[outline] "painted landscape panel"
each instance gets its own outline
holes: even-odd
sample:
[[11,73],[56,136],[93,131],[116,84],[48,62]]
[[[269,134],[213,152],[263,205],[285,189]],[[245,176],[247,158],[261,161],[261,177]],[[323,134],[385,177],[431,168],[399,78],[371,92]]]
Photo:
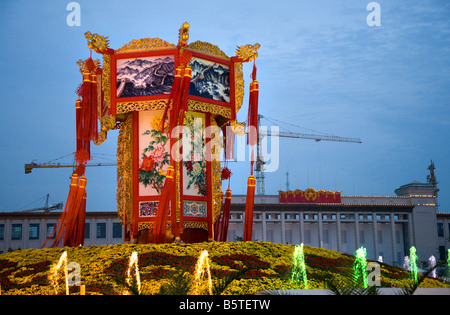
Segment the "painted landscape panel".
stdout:
[[116,98],[133,97],[166,94],[170,94],[171,89],[174,79],[174,56],[152,56],[148,57],[143,57],[117,60],[116,69]]
[[229,70],[228,66],[202,59],[198,58],[194,58],[190,64],[192,71],[192,76],[188,94],[192,95],[230,103],[230,93]]

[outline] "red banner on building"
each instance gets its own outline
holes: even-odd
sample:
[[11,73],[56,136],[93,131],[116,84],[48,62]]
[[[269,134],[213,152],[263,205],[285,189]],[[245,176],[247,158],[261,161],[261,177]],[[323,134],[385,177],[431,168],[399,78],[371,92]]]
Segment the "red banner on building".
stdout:
[[280,203],[341,203],[341,191],[334,192],[332,191],[327,191],[323,190],[317,191],[312,188],[309,188],[304,191],[300,190],[290,191],[279,191],[279,199]]

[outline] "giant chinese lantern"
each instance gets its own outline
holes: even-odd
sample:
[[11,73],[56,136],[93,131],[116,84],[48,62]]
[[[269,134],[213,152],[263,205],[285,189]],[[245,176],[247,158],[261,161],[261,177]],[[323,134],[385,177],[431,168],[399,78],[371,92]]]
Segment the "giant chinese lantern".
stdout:
[[[220,152],[224,145],[228,155],[232,148],[234,134],[230,132],[221,134],[221,130],[234,130],[225,126],[236,126],[236,112],[241,108],[244,96],[243,63],[257,58],[258,44],[238,47],[236,56],[230,58],[214,44],[198,41],[189,44],[189,24],[185,23],[180,29],[178,45],[172,44],[158,38],[146,38],[133,41],[116,50],[109,48],[107,38],[87,32],[88,47],[103,56],[103,67],[99,67],[99,61],[91,58],[79,62],[85,80],[78,90],[81,99],[77,102],[77,152],[80,172],[84,172],[83,166],[90,157],[89,141],[99,144],[105,141],[108,130],[119,129],[117,153],[117,202],[119,218],[125,229],[125,240],[141,243],[183,242],[196,242],[214,239],[214,224],[216,224],[216,233],[228,225],[229,208],[225,216],[221,216],[223,199],[221,180],[228,179],[231,173],[228,169],[221,171]],[[257,96],[253,82],[248,117],[257,115]],[[93,121],[98,119],[101,125],[98,130]],[[256,82],[256,67],[252,77]],[[250,124],[255,122],[253,118],[249,118]],[[230,199],[231,190],[226,196]]]

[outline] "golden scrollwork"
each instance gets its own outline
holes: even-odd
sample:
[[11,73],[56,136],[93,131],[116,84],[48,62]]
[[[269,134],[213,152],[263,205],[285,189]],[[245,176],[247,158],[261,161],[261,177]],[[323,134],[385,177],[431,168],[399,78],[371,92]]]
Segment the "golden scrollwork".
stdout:
[[108,109],[108,111],[111,107],[111,95],[110,68],[110,62],[111,56],[108,54],[103,54],[102,85],[101,85],[103,89],[104,95],[104,100]]
[[116,104],[116,108],[117,114],[123,114],[134,111],[153,110],[164,110],[167,103],[167,99],[160,99],[158,100],[137,101],[127,102],[119,102]]
[[177,48],[177,46],[159,38],[145,38],[137,40],[133,40],[127,44],[116,50],[115,49],[115,54],[138,52],[169,49],[173,49]]
[[242,63],[238,62],[234,64],[235,70],[235,103],[236,113],[239,111],[242,106],[244,97],[244,84],[243,71],[243,67]]
[[214,115],[219,115],[229,119],[231,118],[231,108],[222,106],[194,100],[188,100],[188,109],[194,111],[208,112]]
[[218,46],[211,44],[207,42],[197,41],[195,41],[187,46],[189,50],[201,53],[214,57],[227,60],[230,60],[230,56],[229,58]]
[[208,222],[202,221],[183,221],[183,229],[192,228],[197,229],[201,229],[208,230],[207,223]]
[[129,115],[126,120],[121,126],[119,133],[117,144],[117,207],[118,215],[122,225],[126,226],[132,223],[132,198],[133,194],[132,187],[132,151],[133,153],[132,144],[132,115]]

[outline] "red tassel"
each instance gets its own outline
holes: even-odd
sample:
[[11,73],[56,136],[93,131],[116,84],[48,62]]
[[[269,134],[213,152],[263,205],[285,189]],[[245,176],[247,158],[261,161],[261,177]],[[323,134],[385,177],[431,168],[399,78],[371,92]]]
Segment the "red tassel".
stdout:
[[167,225],[167,217],[169,212],[169,208],[170,202],[173,199],[175,191],[175,178],[174,180],[175,172],[174,168],[171,164],[167,170],[166,175],[164,186],[160,198],[153,227],[153,243],[160,244],[165,242],[166,231]]
[[247,144],[254,145],[258,143],[258,108],[259,88],[259,84],[256,78],[256,68],[255,63],[253,67],[252,78],[253,80],[250,86],[249,107],[247,121],[247,125],[249,129],[247,140]]
[[231,190],[229,187],[226,191],[225,198],[224,206],[222,216],[220,223],[219,230],[218,241],[225,242],[227,239],[227,235],[230,216],[231,202]]
[[234,160],[234,152],[235,134],[232,129],[231,126],[231,122],[228,122],[227,124],[222,127],[223,137],[224,142],[223,144],[224,148],[225,160]]
[[66,223],[66,219],[70,210],[71,209],[76,197],[78,189],[78,174],[73,174],[71,178],[71,183],[69,192],[68,197],[65,204],[65,207],[57,224],[54,228],[52,234],[48,236],[46,240],[42,246],[43,247],[48,243],[53,236],[56,236],[51,246],[52,247],[57,247],[61,241]]
[[255,177],[251,174],[248,179],[247,192],[246,205],[245,210],[244,233],[243,237],[243,241],[251,241],[252,239],[253,217],[254,203],[255,185]]
[[85,192],[82,203],[81,208],[78,215],[77,232],[77,237],[76,244],[79,245],[83,246],[84,245],[85,227],[86,207],[86,203],[87,195],[86,190]]
[[[172,104],[171,114],[169,120],[169,126],[171,126],[172,122],[172,113],[179,110],[179,96],[181,91],[182,73],[182,68],[178,66],[175,70],[175,76],[170,95],[165,108],[161,122],[161,126],[160,128],[161,132],[164,132],[164,126],[170,105]],[[168,131],[171,132],[171,129]]]
[[81,245],[77,244],[78,238],[77,231],[78,233],[79,217],[84,201],[86,184],[87,180],[83,175],[80,180],[74,201],[70,204],[72,205],[68,210],[66,218],[65,230],[64,241],[64,246],[68,246],[71,247]]

